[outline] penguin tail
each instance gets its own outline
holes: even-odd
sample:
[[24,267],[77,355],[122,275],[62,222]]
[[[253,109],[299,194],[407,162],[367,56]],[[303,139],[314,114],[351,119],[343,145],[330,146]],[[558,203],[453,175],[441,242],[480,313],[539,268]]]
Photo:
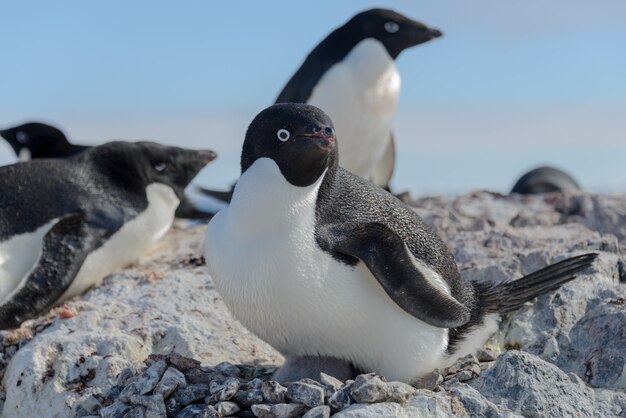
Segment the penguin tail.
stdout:
[[590,266],[598,256],[597,252],[582,255],[570,258],[548,266],[516,280],[509,280],[495,284],[475,282],[474,284],[486,313],[507,313],[518,309],[527,302],[543,294],[557,289],[566,283],[574,279],[576,275]]

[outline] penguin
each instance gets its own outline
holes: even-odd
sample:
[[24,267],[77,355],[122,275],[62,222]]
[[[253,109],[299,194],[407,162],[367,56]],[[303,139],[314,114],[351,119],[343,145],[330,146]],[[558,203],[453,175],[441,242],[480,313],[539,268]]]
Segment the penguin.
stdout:
[[321,109],[305,104],[276,104],[260,112],[249,125],[241,153],[241,176],[235,188],[231,202],[209,222],[205,239],[204,252],[209,273],[228,308],[241,323],[284,355],[287,363],[272,377],[282,383],[306,377],[316,379],[321,371],[347,380],[356,372],[375,372],[393,380],[413,382],[437,367],[443,367],[476,350],[497,330],[499,317],[518,308],[535,297],[558,288],[590,265],[597,256],[594,252],[567,259],[521,278],[496,284],[467,281],[462,278],[451,254],[442,240],[416,213],[388,192],[338,166],[338,138],[331,120]]
[[[392,128],[401,86],[401,79],[395,61],[402,51],[442,36],[442,31],[427,26],[392,10],[382,9],[372,9],[357,14],[342,26],[334,30],[313,49],[279,94],[275,103],[295,102],[311,104],[324,110],[335,123],[337,134],[342,139],[340,147],[340,166],[388,190],[395,164],[395,149]],[[228,201],[233,193],[201,189],[201,192],[221,200]]]
[[85,291],[106,275],[135,261],[166,233],[174,220],[174,214],[188,184],[202,168],[217,156],[213,151],[190,150],[147,142],[113,142],[90,148],[74,156],[63,159],[39,159],[0,167],[0,304],[0,329],[11,328],[46,311],[53,305]]
[[513,187],[510,193],[525,194],[554,193],[552,192],[571,192],[581,190],[579,184],[568,174],[563,171],[553,167],[543,166],[529,171],[519,178]]
[[[53,126],[37,122],[30,122],[15,127],[0,131],[0,135],[10,144],[18,158],[22,161],[27,161],[31,159],[46,158],[64,158],[72,156],[82,152],[90,148],[89,146],[72,144],[61,130]],[[184,196],[176,212],[176,218],[187,219],[206,220],[212,216],[212,214],[199,209],[191,202],[187,196]]]

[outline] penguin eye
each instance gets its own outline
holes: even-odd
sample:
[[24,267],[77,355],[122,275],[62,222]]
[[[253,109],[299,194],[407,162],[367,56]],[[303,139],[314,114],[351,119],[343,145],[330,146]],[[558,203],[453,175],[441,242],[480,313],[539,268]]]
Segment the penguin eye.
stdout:
[[390,33],[394,33],[398,32],[399,28],[399,26],[397,23],[393,22],[390,21],[390,22],[385,23],[384,27],[386,31]]
[[162,162],[154,165],[154,169],[158,172],[160,173],[165,171],[167,167],[167,163]]
[[28,134],[22,131],[18,131],[16,135],[16,138],[19,143],[24,144],[28,142],[29,138]]
[[290,137],[290,133],[288,130],[284,129],[281,129],[277,131],[277,136],[279,140],[283,142],[287,141]]

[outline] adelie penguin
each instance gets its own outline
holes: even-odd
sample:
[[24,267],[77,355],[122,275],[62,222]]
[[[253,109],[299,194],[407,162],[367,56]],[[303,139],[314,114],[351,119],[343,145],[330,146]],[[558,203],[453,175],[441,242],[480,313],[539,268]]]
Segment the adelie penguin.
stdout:
[[581,189],[575,179],[563,171],[553,167],[543,166],[535,169],[531,170],[520,177],[512,188],[511,193],[522,194],[533,194],[562,192],[570,192],[577,191]]
[[105,275],[134,261],[148,250],[172,225],[175,210],[183,196],[184,189],[202,168],[216,157],[215,152],[190,150],[164,146],[148,142],[113,142],[91,148],[77,155],[64,159],[41,159],[0,167],[0,293],[0,329],[12,327],[43,312],[56,303],[83,292],[96,283]]
[[[80,153],[90,148],[89,146],[72,144],[61,130],[53,126],[37,122],[31,122],[0,131],[0,135],[7,141],[21,161],[28,161],[32,159],[47,158],[66,158]],[[176,211],[176,217],[187,219],[205,219],[209,218],[213,215],[198,209],[185,195],[181,200],[180,204]]]
[[[441,32],[391,10],[383,9],[372,9],[357,14],[346,23],[332,32],[314,48],[277,97],[276,103],[293,102],[311,104],[324,110],[334,121],[337,134],[340,138],[340,166],[355,174],[371,181],[375,184],[388,189],[395,165],[395,150],[392,128],[401,86],[400,75],[394,61],[404,50],[442,36]],[[220,199],[228,200],[232,194],[202,189],[205,193]]]
[[246,134],[241,157],[241,175],[229,206],[218,213],[209,223],[205,241],[205,255],[210,274],[229,309],[243,324],[286,356],[286,363],[273,378],[279,381],[292,381],[303,377],[316,378],[323,371],[344,379],[351,378],[356,371],[380,373],[391,380],[414,381],[430,371],[478,349],[496,329],[500,315],[515,310],[537,296],[558,288],[592,263],[597,254],[587,254],[565,260],[524,277],[498,284],[469,282],[461,277],[452,256],[444,243],[412,210],[384,190],[338,166],[337,138],[330,118],[318,108],[304,104],[279,104],[262,111],[251,123]]

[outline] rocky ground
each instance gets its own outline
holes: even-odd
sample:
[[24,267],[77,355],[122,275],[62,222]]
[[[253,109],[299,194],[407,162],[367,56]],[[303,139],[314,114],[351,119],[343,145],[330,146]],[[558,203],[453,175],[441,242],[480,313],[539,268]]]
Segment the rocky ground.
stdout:
[[589,251],[601,253],[594,265],[576,280],[503,319],[498,333],[488,343],[489,349],[467,357],[448,369],[432,371],[416,388],[373,375],[361,375],[355,381],[339,382],[330,375],[282,386],[269,380],[274,367],[282,361],[281,356],[246,330],[230,316],[205,271],[199,253],[205,227],[175,228],[153,253],[141,263],[109,278],[100,286],[16,330],[0,332],[0,375],[4,375],[0,403],[3,417],[214,417],[218,416],[317,417],[415,416],[419,417],[576,416],[626,416],[626,201],[626,197],[585,194],[505,197],[483,191],[455,198],[423,198],[415,202],[415,210],[437,229],[453,251],[462,273],[468,279],[497,281],[520,276],[558,260]]

